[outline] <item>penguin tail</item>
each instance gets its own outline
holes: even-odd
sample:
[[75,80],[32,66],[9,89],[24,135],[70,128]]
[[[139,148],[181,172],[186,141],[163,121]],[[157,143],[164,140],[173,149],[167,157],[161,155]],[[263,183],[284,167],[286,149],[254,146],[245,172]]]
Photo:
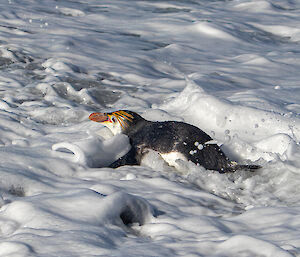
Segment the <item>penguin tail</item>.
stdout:
[[247,170],[253,172],[263,167],[259,165],[255,165],[251,164],[249,165],[237,165],[237,170]]
[[252,172],[254,172],[259,169],[263,167],[262,166],[253,164],[239,164],[233,161],[230,164],[230,168],[232,172],[240,170],[246,170]]

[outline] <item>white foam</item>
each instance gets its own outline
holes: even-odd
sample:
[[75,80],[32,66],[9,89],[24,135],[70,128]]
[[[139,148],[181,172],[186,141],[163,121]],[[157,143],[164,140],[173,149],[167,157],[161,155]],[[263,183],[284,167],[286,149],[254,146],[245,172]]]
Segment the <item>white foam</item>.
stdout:
[[[0,3],[0,218],[0,256],[251,256],[298,256],[300,252],[299,202],[300,198],[299,98],[299,2],[295,1],[99,1],[19,1],[9,1]],[[196,125],[214,138],[209,143],[217,143],[232,159],[242,163],[257,163],[263,167],[254,173],[242,170],[231,174],[221,174],[203,168],[176,156],[171,162],[176,168],[169,166],[157,152],[150,151],[144,158],[141,166],[126,166],[115,169],[105,167],[128,151],[130,147],[127,136],[114,136],[100,124],[89,120],[89,114],[96,111],[105,112],[128,108],[153,121],[177,120]],[[195,150],[201,151],[201,144],[195,143]]]

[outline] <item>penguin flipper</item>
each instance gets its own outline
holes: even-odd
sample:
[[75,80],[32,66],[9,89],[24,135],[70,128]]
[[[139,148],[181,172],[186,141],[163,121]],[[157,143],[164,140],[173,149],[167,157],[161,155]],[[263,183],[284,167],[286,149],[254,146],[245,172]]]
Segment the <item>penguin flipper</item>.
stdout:
[[128,153],[127,153],[123,156],[118,159],[108,166],[111,168],[115,168],[126,165],[139,165],[139,163],[136,157],[136,152],[135,148],[132,147],[129,151]]

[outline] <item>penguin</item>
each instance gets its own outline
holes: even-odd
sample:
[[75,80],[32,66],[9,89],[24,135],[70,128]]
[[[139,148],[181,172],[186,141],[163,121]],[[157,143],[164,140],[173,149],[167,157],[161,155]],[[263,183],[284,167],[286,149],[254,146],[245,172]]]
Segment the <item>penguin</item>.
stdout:
[[122,133],[128,136],[131,146],[129,152],[111,164],[109,167],[114,168],[126,165],[139,165],[144,155],[151,150],[158,152],[165,161],[171,166],[175,166],[175,160],[179,159],[187,161],[191,161],[197,165],[201,165],[208,170],[214,170],[220,173],[226,173],[244,169],[252,171],[259,169],[259,165],[242,165],[229,159],[221,149],[213,140],[209,135],[197,127],[187,123],[175,121],[152,122],[145,119],[135,112],[127,110],[121,110],[108,113],[103,113],[99,112],[90,114],[89,119],[96,122],[99,122],[109,128],[114,135]]

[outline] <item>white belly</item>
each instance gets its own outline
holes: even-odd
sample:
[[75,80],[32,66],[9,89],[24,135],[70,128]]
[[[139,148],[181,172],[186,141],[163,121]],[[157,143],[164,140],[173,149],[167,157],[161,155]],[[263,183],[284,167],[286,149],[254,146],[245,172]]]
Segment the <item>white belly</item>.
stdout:
[[176,169],[178,165],[179,164],[175,161],[180,160],[187,161],[187,159],[182,153],[178,152],[169,152],[171,153],[161,154],[160,154],[161,156],[164,160],[166,162],[171,166],[175,167]]
[[178,160],[188,161],[187,160],[183,154],[177,152],[173,152],[166,154],[161,154],[156,151],[148,149],[146,154],[143,157],[141,161],[141,165],[147,166],[157,170],[161,170],[165,171],[169,169],[171,165],[173,168],[174,166],[177,170],[179,166]]

